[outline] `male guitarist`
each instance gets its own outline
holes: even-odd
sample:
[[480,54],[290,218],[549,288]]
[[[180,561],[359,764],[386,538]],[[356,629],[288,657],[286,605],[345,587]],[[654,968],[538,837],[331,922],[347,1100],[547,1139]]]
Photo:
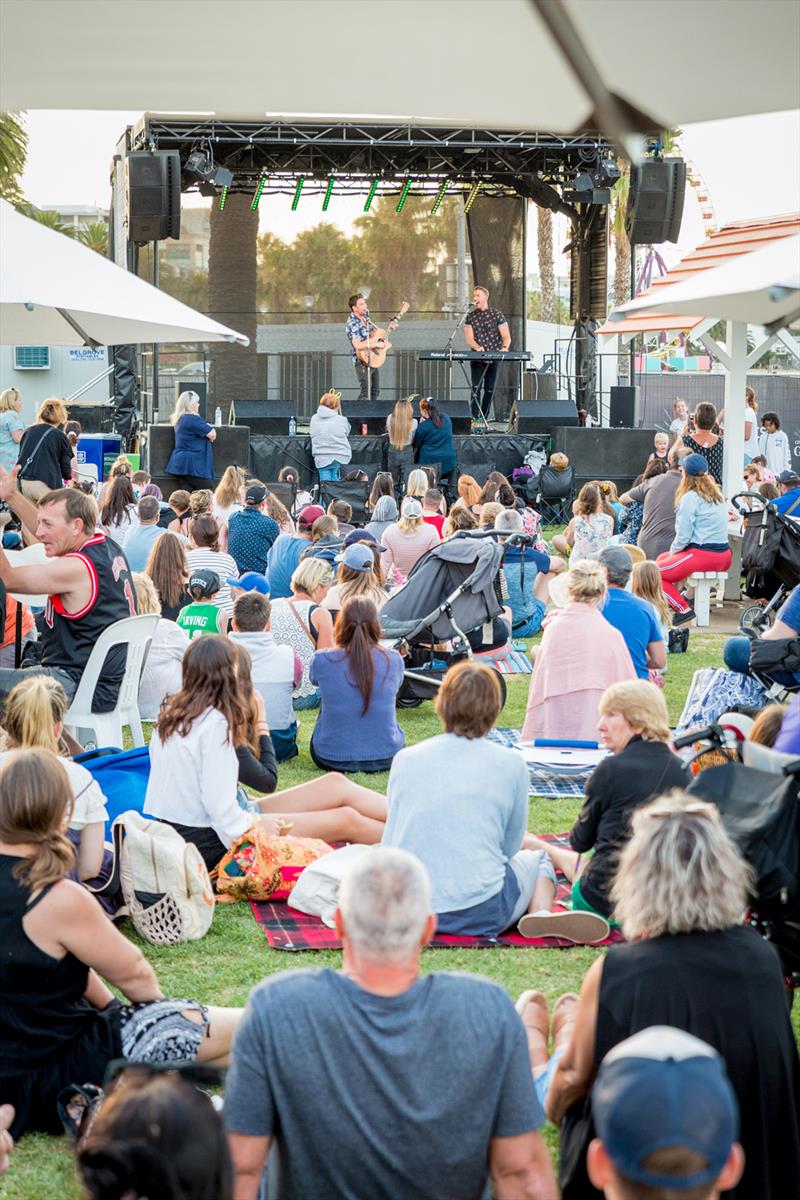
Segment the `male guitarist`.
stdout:
[[[353,364],[360,388],[357,400],[377,399],[380,393],[379,372],[377,368],[369,367],[359,359],[357,351],[379,349],[385,344],[385,331],[376,331],[384,336],[373,336],[377,328],[368,316],[366,299],[360,292],[349,297],[350,315],[347,320],[345,330],[353,351]],[[397,321],[393,320],[388,327],[391,332],[397,327]]]

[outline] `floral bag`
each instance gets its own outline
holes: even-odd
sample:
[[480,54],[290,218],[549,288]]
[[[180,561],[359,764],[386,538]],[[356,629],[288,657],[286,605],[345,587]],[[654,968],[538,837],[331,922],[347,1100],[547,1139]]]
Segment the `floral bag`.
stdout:
[[229,903],[238,900],[271,901],[286,901],[304,867],[331,851],[331,847],[320,839],[270,835],[261,824],[257,823],[243,835],[233,841],[228,851],[212,873],[217,889],[219,903]]

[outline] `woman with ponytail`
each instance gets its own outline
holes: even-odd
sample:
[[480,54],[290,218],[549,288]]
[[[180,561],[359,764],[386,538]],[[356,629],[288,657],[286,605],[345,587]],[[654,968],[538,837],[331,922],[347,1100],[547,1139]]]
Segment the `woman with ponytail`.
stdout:
[[[15,686],[6,699],[3,721],[5,736],[3,750],[17,749],[46,750],[59,756],[73,794],[66,834],[75,852],[75,876],[78,880],[99,883],[104,857],[104,828],[108,815],[105,807],[106,798],[90,772],[82,765],[72,760],[62,739],[68,702],[64,689],[53,677],[32,675]],[[0,763],[6,756],[0,753]]]
[[375,772],[388,770],[394,756],[406,743],[396,718],[396,697],[403,680],[403,660],[397,651],[380,647],[381,630],[377,609],[373,601],[363,597],[351,597],[345,601],[334,625],[334,648],[316,651],[311,662],[308,678],[320,689],[321,711],[311,739],[311,757],[323,769],[347,772]]
[[155,1072],[133,1065],[122,1074],[104,1100],[87,1136],[80,1141],[77,1153],[78,1172],[87,1200],[122,1200],[126,1197],[156,1197],[160,1200],[231,1200],[233,1175],[222,1121],[207,1091],[202,1089],[211,1080],[186,1078],[178,1074]]
[[[74,1082],[102,1084],[108,1063],[121,1057],[145,1062],[194,1061],[225,1065],[242,1012],[238,1009],[211,1009],[192,1000],[165,1000],[152,968],[139,949],[113,926],[87,891],[67,877],[74,863],[73,851],[64,831],[73,799],[67,775],[58,757],[46,749],[10,751],[0,767],[0,1054],[0,1096],[16,1110],[10,1133],[15,1139],[27,1130],[62,1133],[56,1102],[61,1089]],[[127,1002],[120,1003],[103,980],[120,991]]]

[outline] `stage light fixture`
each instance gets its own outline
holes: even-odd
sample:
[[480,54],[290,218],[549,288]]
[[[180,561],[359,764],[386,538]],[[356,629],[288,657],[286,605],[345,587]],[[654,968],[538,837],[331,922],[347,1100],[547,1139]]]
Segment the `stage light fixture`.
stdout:
[[364,213],[368,212],[377,191],[379,184],[379,180],[374,179],[371,184],[369,193],[364,206]]
[[482,181],[477,181],[472,187],[464,206],[464,210],[465,214],[469,212],[477,197],[482,185]]
[[190,153],[185,164],[185,169],[188,173],[196,175],[201,182],[219,188],[231,187],[233,179],[233,173],[227,168],[215,166],[211,150],[196,146]]
[[225,186],[222,190],[219,201],[219,211],[223,211],[225,207],[226,202],[229,190],[229,186]]
[[328,184],[322,206],[322,211],[327,211],[332,195],[335,181],[333,176],[328,180]]
[[411,179],[407,178],[404,183],[399,200],[396,206],[396,213],[400,214],[405,204],[411,185]]
[[251,204],[251,211],[257,211],[260,199],[267,182],[266,176],[262,176],[259,180],[259,182]]
[[305,180],[305,177],[301,175],[298,180],[296,187],[295,194],[291,205],[292,211],[296,211],[299,204],[301,194]]
[[449,182],[450,181],[446,179],[441,185],[433,204],[430,215],[435,215],[437,212],[445,196]]

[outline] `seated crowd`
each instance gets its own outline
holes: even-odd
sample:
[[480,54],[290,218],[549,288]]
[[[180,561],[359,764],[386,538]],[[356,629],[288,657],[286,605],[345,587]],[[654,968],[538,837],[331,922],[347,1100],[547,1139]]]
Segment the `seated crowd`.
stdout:
[[[744,922],[752,876],[714,807],[686,793],[692,775],[673,747],[664,689],[670,626],[694,613],[678,586],[693,569],[727,565],[722,496],[701,450],[717,444],[701,422],[685,446],[659,436],[641,479],[621,497],[607,480],[582,486],[563,534],[545,541],[539,512],[498,472],[449,484],[448,419],[427,399],[417,421],[401,401],[386,424],[401,487],[389,471],[374,476],[360,523],[348,501],[317,504],[310,493],[290,513],[261,481],[229,466],[216,490],[174,491],[166,503],[148,477],[117,464],[96,502],[83,488],[58,487],[31,498],[17,489],[17,472],[0,469],[0,491],[27,542],[44,545],[44,558],[15,566],[0,549],[0,594],[48,598],[41,614],[23,606],[24,658],[0,665],[0,1169],[14,1168],[12,1139],[31,1129],[57,1134],[77,1102],[75,1084],[105,1084],[105,1096],[77,1139],[77,1170],[89,1200],[144,1196],[178,1200],[254,1200],[262,1196],[479,1197],[491,1186],[499,1200],[574,1198],[779,1200],[800,1176],[800,1067],[776,951]],[[136,614],[157,618],[139,685],[140,717],[152,723],[144,812],[196,848],[210,874],[248,830],[367,847],[343,873],[334,921],[343,949],[342,969],[280,972],[256,984],[244,1010],[165,996],[144,954],[110,919],[113,906],[94,891],[112,874],[106,799],[66,729],[76,689],[102,631]],[[467,635],[422,643],[445,663],[434,706],[443,732],[410,746],[397,716],[408,647],[384,635],[385,610],[438,554],[457,553],[462,531],[484,532],[501,552],[489,587],[495,606]],[[545,938],[610,947],[550,1012],[543,990],[527,986],[514,1007],[502,988],[472,975],[420,971],[420,954],[437,932],[449,938]],[[493,733],[505,702],[498,663],[524,648],[533,662],[521,740],[585,744],[601,752],[565,841],[530,828],[528,763]],[[319,478],[337,480],[351,459],[340,396],[327,392],[311,425]],[[800,755],[800,702],[765,709],[749,734],[752,741]],[[123,644],[102,662],[92,709],[114,710],[127,666]],[[281,765],[306,754],[321,773],[305,783],[280,788]],[[767,638],[800,633],[800,588],[795,589]],[[560,1128],[558,1184],[541,1130],[547,1117]],[[724,654],[731,671],[748,671],[746,648],[732,638]],[[385,795],[351,776],[389,772]],[[224,1081],[224,1105],[201,1089]]]

